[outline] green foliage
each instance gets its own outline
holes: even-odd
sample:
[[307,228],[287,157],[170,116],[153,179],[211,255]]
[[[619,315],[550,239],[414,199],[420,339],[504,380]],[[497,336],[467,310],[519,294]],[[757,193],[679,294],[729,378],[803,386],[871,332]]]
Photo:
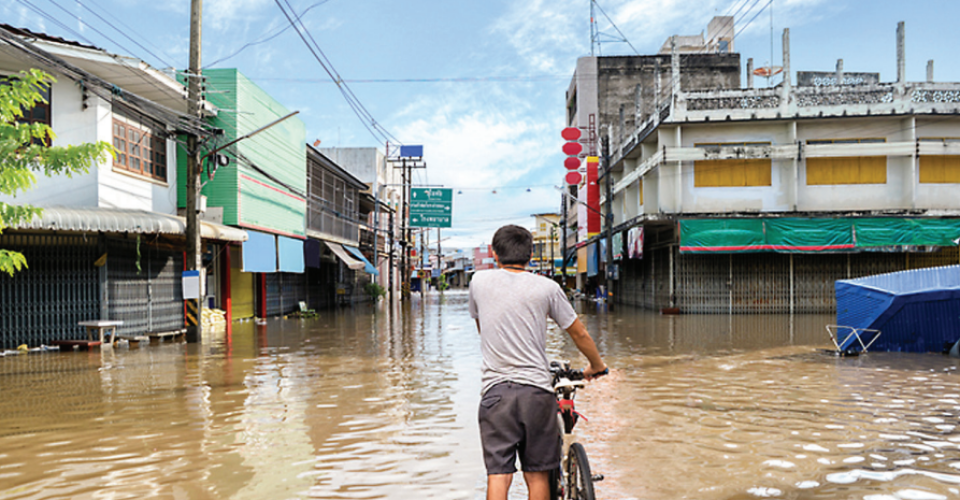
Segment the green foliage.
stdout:
[[381,297],[385,296],[387,292],[385,288],[375,282],[370,282],[363,286],[365,291],[375,302]]
[[[11,77],[0,78],[0,194],[15,196],[35,186],[37,171],[46,176],[65,175],[70,177],[75,173],[85,173],[99,161],[105,160],[114,153],[112,146],[106,142],[68,146],[50,146],[56,136],[50,127],[41,123],[21,123],[24,113],[40,102],[46,102],[41,92],[55,81],[53,77],[39,70],[32,69]],[[30,220],[41,213],[42,209],[26,205],[16,205],[0,202],[0,235],[6,227]],[[26,260],[21,253],[0,249],[0,271],[11,275],[27,266]]]

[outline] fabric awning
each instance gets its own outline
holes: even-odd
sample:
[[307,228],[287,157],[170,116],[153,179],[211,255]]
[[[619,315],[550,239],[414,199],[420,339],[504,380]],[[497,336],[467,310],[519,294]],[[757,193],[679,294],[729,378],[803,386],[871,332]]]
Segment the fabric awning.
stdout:
[[277,271],[277,249],[276,238],[274,235],[248,230],[248,240],[242,244],[242,271],[250,273],[260,272],[261,273],[271,273]]
[[360,250],[355,247],[347,245],[343,245],[345,249],[364,263],[364,269],[366,273],[376,276],[379,276],[379,272],[365,257],[360,251]]
[[304,250],[304,244],[303,240],[291,238],[283,236],[277,236],[278,270],[282,272],[299,273],[303,273],[305,269]]
[[365,263],[352,257],[340,244],[324,241],[324,242],[337,257],[349,268],[353,270],[365,269]]
[[693,219],[680,221],[680,253],[786,252],[796,253],[852,251],[892,249],[896,251],[905,246],[956,246],[955,240],[960,237],[960,218],[910,218],[890,217],[848,218],[769,218],[739,219]]
[[[165,234],[186,235],[186,219],[179,216],[143,210],[90,207],[75,208],[67,207],[45,207],[41,215],[29,221],[18,224],[10,229],[56,230],[62,231],[119,233],[150,234]],[[201,238],[223,241],[242,242],[247,241],[247,234],[245,230],[206,221],[200,221]]]

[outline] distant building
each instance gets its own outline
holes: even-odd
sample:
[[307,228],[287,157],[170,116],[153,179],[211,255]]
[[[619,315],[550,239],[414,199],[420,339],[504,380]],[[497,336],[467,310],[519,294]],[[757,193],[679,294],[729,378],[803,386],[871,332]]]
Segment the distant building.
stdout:
[[600,154],[600,137],[608,136],[614,149],[631,135],[639,124],[661,119],[660,114],[668,110],[672,97],[679,89],[704,91],[739,90],[741,86],[740,71],[740,55],[733,52],[733,19],[721,17],[711,21],[707,39],[700,35],[692,37],[671,37],[664,46],[670,50],[656,55],[585,57],[578,58],[574,74],[566,94],[566,126],[582,129],[584,149],[581,159],[587,174],[578,186],[566,186],[560,211],[566,222],[561,228],[561,245],[565,250],[568,264],[576,258],[579,270],[576,285],[580,289],[596,285],[598,267],[588,265],[586,241],[598,235],[602,228],[600,200],[602,193],[597,170],[597,161]]
[[365,184],[364,197],[370,205],[365,221],[361,228],[362,249],[372,263],[375,259],[378,274],[374,279],[386,290],[394,292],[400,291],[400,253],[394,251],[393,242],[400,241],[401,213],[402,182],[400,169],[387,160],[383,152],[373,147],[322,147],[319,151]]
[[559,268],[554,261],[561,258],[560,238],[560,225],[561,215],[556,213],[544,213],[542,214],[534,214],[535,224],[532,232],[534,243],[531,265],[532,270],[540,274],[552,277],[559,272]]

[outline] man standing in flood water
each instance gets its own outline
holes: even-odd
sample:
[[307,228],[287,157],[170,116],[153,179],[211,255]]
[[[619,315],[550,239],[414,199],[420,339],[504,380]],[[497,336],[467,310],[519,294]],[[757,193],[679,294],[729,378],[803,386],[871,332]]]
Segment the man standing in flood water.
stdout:
[[546,351],[547,316],[567,332],[591,364],[583,373],[588,380],[603,373],[607,370],[594,342],[558,284],[552,280],[524,271],[533,249],[533,238],[529,231],[519,226],[508,225],[497,230],[491,244],[499,269],[477,272],[470,283],[469,308],[471,316],[476,320],[481,338],[482,364],[482,395],[479,412],[481,438],[488,478],[487,500],[506,500],[516,466],[518,453],[531,500],[549,499],[549,472],[560,466],[562,444],[556,416],[557,408]]

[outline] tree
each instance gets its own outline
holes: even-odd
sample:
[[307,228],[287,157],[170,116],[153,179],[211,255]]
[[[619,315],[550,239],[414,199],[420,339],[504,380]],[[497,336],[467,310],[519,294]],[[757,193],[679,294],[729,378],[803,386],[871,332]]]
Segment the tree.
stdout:
[[[14,196],[33,187],[36,182],[35,171],[47,176],[64,175],[71,177],[76,173],[86,173],[94,165],[113,154],[113,147],[108,143],[103,141],[72,146],[51,146],[56,136],[48,124],[22,122],[25,111],[30,110],[38,103],[46,102],[41,92],[49,87],[55,80],[52,76],[36,69],[32,69],[13,76],[0,78],[0,194]],[[0,235],[6,227],[30,220],[42,213],[42,209],[28,205],[15,205],[0,201]],[[20,253],[0,248],[0,270],[11,275],[27,266],[26,258]]]

